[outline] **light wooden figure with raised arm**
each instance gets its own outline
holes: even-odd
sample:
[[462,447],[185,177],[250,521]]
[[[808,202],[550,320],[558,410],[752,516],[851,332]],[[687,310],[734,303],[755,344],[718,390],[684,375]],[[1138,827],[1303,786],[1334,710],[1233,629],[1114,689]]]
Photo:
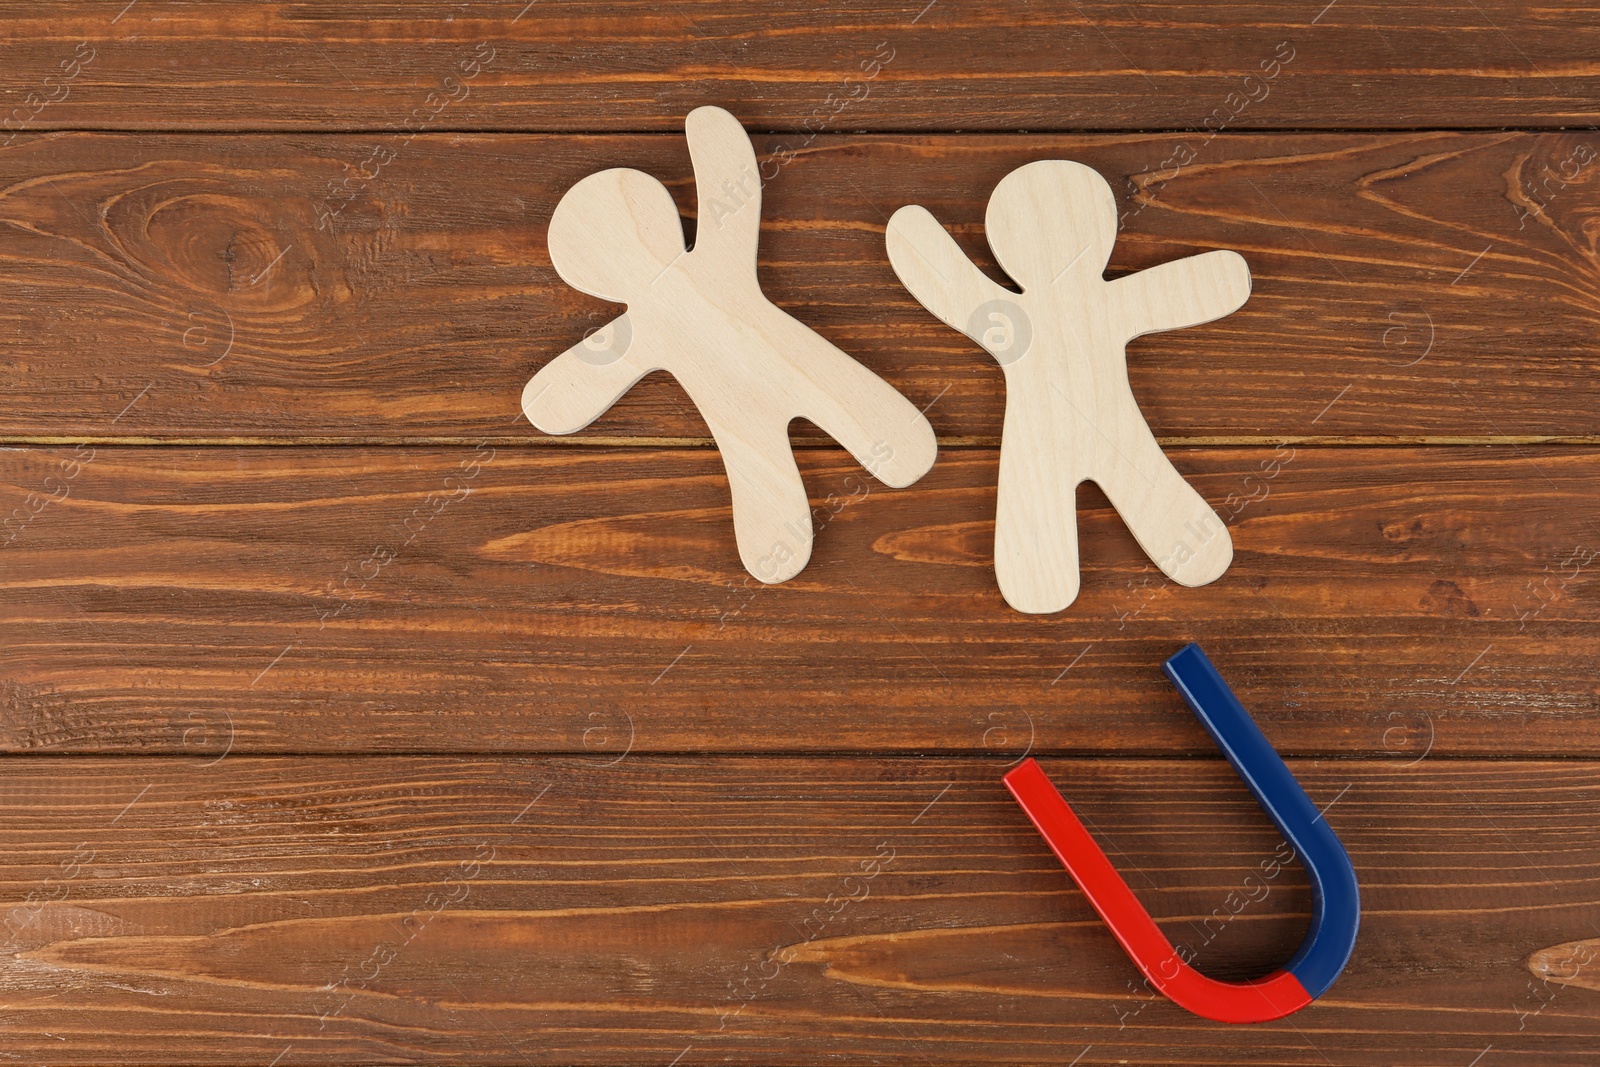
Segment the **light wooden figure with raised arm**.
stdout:
[[635,169],[611,169],[585,177],[566,193],[551,216],[548,241],[552,264],[564,281],[585,293],[628,305],[626,312],[540,369],[523,390],[522,408],[530,422],[549,434],[571,434],[598,418],[646,373],[664,368],[683,386],[711,429],[730,482],[735,533],[740,559],[752,575],[765,582],[782,582],[800,571],[809,559],[813,527],[810,504],[792,452],[787,429],[792,419],[805,417],[838,441],[875,477],[894,488],[908,486],[929,470],[937,453],[934,432],[917,407],[871,371],[768,300],[757,282],[757,255],[762,185],[752,144],[735,117],[720,108],[702,107],[690,113],[685,124],[699,202],[695,247],[688,251],[676,205],[661,181]]
[[996,260],[1023,292],[1008,290],[981,273],[928,210],[912,205],[896,211],[887,228],[888,255],[900,280],[932,314],[984,347],[1003,367],[1007,391],[1000,463],[994,552],[997,581],[1007,603],[1025,613],[1052,613],[1071,605],[1080,589],[1075,490],[1090,479],[1101,487],[1141,546],[1167,576],[1185,586],[1201,586],[1221,576],[1232,560],[1232,542],[1225,524],[1164,456],[1128,384],[1125,345],[1142,334],[1206,323],[1239,309],[1250,295],[1251,277],[1244,259],[1233,251],[1211,251],[1109,281],[1103,275],[1115,241],[1118,216],[1111,188],[1095,170],[1073,161],[1039,161],[1014,170],[998,184],[986,208],[985,233]]

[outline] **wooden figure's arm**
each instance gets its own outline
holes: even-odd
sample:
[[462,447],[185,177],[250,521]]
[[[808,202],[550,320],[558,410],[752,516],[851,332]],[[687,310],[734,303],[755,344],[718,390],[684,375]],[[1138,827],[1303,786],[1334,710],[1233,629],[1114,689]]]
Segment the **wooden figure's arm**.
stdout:
[[706,248],[714,258],[746,262],[754,272],[760,224],[762,184],[754,148],[736,117],[721,108],[707,106],[695,109],[687,116],[685,129],[695,176],[698,206],[695,243],[697,252]]
[[1016,300],[1018,295],[993,282],[976,267],[946,230],[930,212],[919,206],[906,206],[896,211],[886,227],[886,243],[891,265],[902,284],[924,307],[949,326],[965,334],[973,312],[984,303],[999,299]]
[[[611,352],[597,348],[587,338],[554,358],[537,372],[524,388],[521,408],[529,421],[547,434],[564,435],[583,429],[607,410],[645,374],[656,368],[646,362],[629,358],[629,350],[611,359]],[[613,344],[629,345],[632,339],[631,325],[625,313],[608,326]]]
[[1251,274],[1244,258],[1231,250],[1218,250],[1164,263],[1109,282],[1109,290],[1129,339],[1149,333],[1193,326],[1224,317],[1245,304],[1251,292]]

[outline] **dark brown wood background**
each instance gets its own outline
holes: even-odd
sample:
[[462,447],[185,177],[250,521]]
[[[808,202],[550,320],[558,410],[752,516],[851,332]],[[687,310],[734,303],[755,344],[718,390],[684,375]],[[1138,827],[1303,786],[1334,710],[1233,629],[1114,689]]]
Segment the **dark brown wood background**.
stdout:
[[[562,0],[443,3],[2,2],[0,55],[0,589],[0,1060],[51,1063],[941,1064],[1498,1065],[1600,1063],[1600,805],[1600,6],[1491,0],[1125,3]],[[725,479],[701,419],[671,379],[653,375],[577,439],[547,439],[519,418],[519,389],[536,368],[616,310],[565,288],[549,267],[544,226],[565,187],[605,165],[650,169],[695,213],[682,116],[708,102],[737,112],[779,171],[766,188],[760,269],[770,295],[928,408],[941,462],[911,490],[874,488],[832,443],[797,425],[802,467],[822,516],[809,569],[776,588],[746,578],[732,545]],[[1235,564],[1204,590],[1165,584],[1092,486],[1081,490],[1084,593],[1067,613],[1023,617],[999,600],[989,556],[1003,391],[999,369],[899,288],[882,247],[887,214],[926,203],[986,266],[981,209],[1002,174],[1039,158],[1077,158],[1108,176],[1124,213],[1113,273],[1220,246],[1244,253],[1257,283],[1248,306],[1217,324],[1140,340],[1129,353],[1134,390],[1176,463],[1231,524]],[[1244,977],[1278,965],[1302,938],[1310,897],[1301,871],[1246,888],[1277,836],[1159,674],[1160,660],[1190,639],[1202,642],[1342,835],[1362,878],[1366,919],[1351,967],[1320,1003],[1275,1025],[1224,1028],[1154,998],[999,784],[1004,768],[1031,751],[1079,805],[1146,904],[1212,975]]]

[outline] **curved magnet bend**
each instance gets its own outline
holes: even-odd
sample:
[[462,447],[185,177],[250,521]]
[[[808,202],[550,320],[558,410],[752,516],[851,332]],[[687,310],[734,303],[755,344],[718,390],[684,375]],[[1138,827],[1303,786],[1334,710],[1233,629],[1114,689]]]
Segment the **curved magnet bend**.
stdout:
[[1005,784],[1133,960],[1155,988],[1182,1007],[1205,1018],[1228,1023],[1264,1022],[1298,1011],[1327,990],[1343,970],[1353,950],[1360,919],[1359,892],[1354,869],[1343,846],[1267,739],[1196,643],[1190,644],[1168,659],[1163,668],[1257,800],[1301,858],[1308,871],[1313,895],[1313,913],[1307,938],[1285,967],[1261,978],[1241,983],[1212,980],[1192,968],[1175,950],[1037,763],[1030,758],[1005,776]]

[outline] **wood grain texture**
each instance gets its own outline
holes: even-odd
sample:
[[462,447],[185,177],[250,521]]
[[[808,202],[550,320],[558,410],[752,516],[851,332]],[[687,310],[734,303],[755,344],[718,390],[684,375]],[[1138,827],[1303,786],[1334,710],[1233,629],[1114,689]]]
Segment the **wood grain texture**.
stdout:
[[[766,291],[779,305],[902,390],[947,440],[999,438],[1002,376],[985,352],[926,313],[895,279],[883,241],[887,217],[904,202],[929,206],[981,267],[994,268],[980,230],[984,201],[1004,173],[1037,158],[1076,158],[1110,179],[1124,217],[1110,272],[1114,275],[1219,247],[1241,251],[1255,276],[1254,295],[1242,311],[1204,327],[1140,339],[1130,349],[1132,388],[1160,437],[1600,435],[1593,339],[1600,316],[1600,256],[1588,209],[1600,171],[1600,141],[1590,133],[1225,136],[1204,145],[1195,137],[827,137],[797,155],[766,185],[760,271]],[[695,211],[689,164],[682,137],[421,137],[367,182],[372,140],[346,137],[140,137],[71,134],[24,138],[0,158],[0,436],[543,439],[519,417],[518,395],[532,372],[614,317],[618,308],[570,290],[550,268],[545,238],[549,214],[565,189],[598,167],[633,166],[665,178],[684,212]],[[706,427],[673,381],[654,374],[587,430],[589,437],[706,437]],[[767,173],[780,160],[769,137],[757,143]],[[1197,153],[1187,167],[1171,162],[1181,143]]]
[[1083,595],[1062,616],[1027,617],[1003,605],[991,569],[997,457],[992,449],[955,449],[911,490],[883,490],[839,451],[802,452],[817,527],[811,567],[785,585],[765,587],[742,571],[731,535],[726,479],[712,450],[116,448],[0,451],[5,507],[40,508],[0,553],[0,647],[5,647],[3,745],[17,751],[367,751],[1008,751],[1211,752],[1210,744],[1157,669],[1179,645],[1198,639],[1284,751],[1370,753],[1406,762],[1424,753],[1600,754],[1596,707],[1600,452],[1590,448],[1173,450],[1176,466],[1231,525],[1236,561],[1224,579],[1197,591],[1166,583],[1096,491],[1082,493]]
[[[633,756],[623,760],[351,759],[7,759],[0,785],[0,891],[8,923],[0,969],[7,1052],[47,1062],[294,1063],[403,1062],[544,1063],[984,1063],[1360,1065],[1465,1065],[1493,1044],[1493,1063],[1581,1063],[1600,1052],[1600,993],[1529,970],[1549,947],[1595,936],[1593,901],[1600,890],[1600,766],[1589,762],[1293,762],[1293,768],[1344,840],[1363,881],[1366,920],[1349,970],[1324,999],[1292,1019],[1248,1028],[1203,1023],[1141,989],[1130,964],[1000,784],[1003,759],[665,759]],[[1047,763],[1170,936],[1196,948],[1198,966],[1217,977],[1245,977],[1279,965],[1303,935],[1310,895],[1299,868],[1270,866],[1279,838],[1224,763],[1214,760],[1058,760]]]
[[[0,0],[0,884],[0,1061],[75,1063],[971,1063],[1492,1066],[1600,1062],[1600,717],[1600,503],[1600,226],[1600,18],[1592,2],[1111,4],[1108,0],[884,5],[543,0],[466,4]],[[1065,614],[1031,618],[1004,607],[991,571],[1003,375],[980,349],[921,309],[889,269],[884,224],[901,205],[925,204],[997,283],[980,220],[1000,177],[1037,159],[1078,159],[1111,181],[1120,218],[1113,277],[1221,247],[1244,254],[1256,284],[1246,309],[1208,326],[1138,340],[1129,351],[1134,395],[1182,473],[1228,523],[1237,557],[1222,580],[1192,591],[1162,580],[1097,489],[1081,493],[1083,594]],[[550,211],[575,181],[606,166],[657,174],[702,240],[683,117],[702,104],[726,105],[754,132],[765,210],[758,269],[774,302],[902,391],[945,442],[940,464],[910,490],[883,489],[804,421],[791,426],[813,510],[812,564],[784,586],[762,587],[738,565],[724,473],[704,423],[677,383],[654,373],[575,439],[545,439],[517,408],[524,382],[619,311],[560,282],[546,253]],[[1200,639],[1348,845],[1363,882],[1364,931],[1350,969],[1318,1005],[1268,1027],[1211,1026],[1150,995],[999,782],[1026,752],[1044,761],[1147,904],[1208,973],[1238,979],[1280,964],[1302,938],[1310,894],[1293,865],[1266,875],[1278,838],[1158,671],[1165,655]]]
[[[804,131],[822,128],[1004,130],[1199,128],[1207,121],[1237,128],[1588,125],[1600,98],[1600,14],[1592,3],[1538,4],[1517,0],[1398,6],[1348,0],[1251,0],[1163,5],[1159,18],[1110,0],[1067,0],[1021,5],[952,1],[820,6],[799,0],[747,5],[694,0],[671,3],[498,0],[466,6],[391,2],[207,4],[112,0],[49,7],[9,0],[0,9],[7,32],[6,102],[36,128],[201,129],[400,129],[422,127],[573,131],[673,129],[691,108],[706,103],[738,104],[758,128]],[[93,61],[67,83],[46,83],[81,41],[95,49]],[[491,50],[469,78],[460,64],[483,44]]]

